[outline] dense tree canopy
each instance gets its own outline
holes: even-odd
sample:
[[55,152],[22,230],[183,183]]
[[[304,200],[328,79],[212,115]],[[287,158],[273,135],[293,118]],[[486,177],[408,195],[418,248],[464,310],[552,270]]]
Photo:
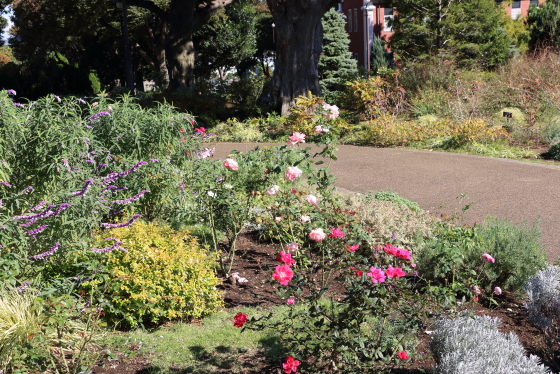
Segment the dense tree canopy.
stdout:
[[533,48],[538,47],[552,46],[556,48],[560,48],[560,0],[549,0],[542,4],[540,8],[532,7],[529,14],[528,21],[531,26],[531,38],[530,43]]
[[415,59],[438,55],[444,55],[450,59],[454,59],[462,66],[469,67],[492,68],[508,59],[510,46],[514,43],[504,29],[507,18],[503,5],[492,0],[393,0],[392,5],[397,9],[393,24],[395,32],[390,41],[391,49],[404,58]]

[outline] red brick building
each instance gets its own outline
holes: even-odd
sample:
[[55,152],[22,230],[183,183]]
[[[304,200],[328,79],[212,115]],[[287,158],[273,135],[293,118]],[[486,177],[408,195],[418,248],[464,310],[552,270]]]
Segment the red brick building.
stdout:
[[[350,41],[350,50],[360,66],[368,67],[367,55],[368,56],[368,41],[372,41],[374,37],[380,37],[387,42],[393,33],[391,26],[389,27],[387,21],[393,18],[393,8],[386,6],[381,0],[368,2],[365,0],[341,0],[338,11],[346,17],[346,30],[348,33]],[[506,1],[504,4],[506,10],[511,17],[515,19],[521,16],[527,16],[530,5],[533,4],[537,6],[546,0],[517,0],[508,5]]]

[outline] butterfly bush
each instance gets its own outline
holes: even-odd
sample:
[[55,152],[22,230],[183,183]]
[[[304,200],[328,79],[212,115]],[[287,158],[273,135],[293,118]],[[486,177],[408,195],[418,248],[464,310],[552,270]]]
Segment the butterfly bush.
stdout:
[[[245,329],[271,329],[276,332],[287,357],[280,369],[287,373],[295,372],[324,373],[334,368],[341,373],[369,372],[378,363],[400,363],[408,360],[408,353],[414,342],[414,333],[421,325],[424,298],[415,291],[414,253],[387,243],[382,246],[375,246],[367,240],[366,229],[353,213],[342,209],[340,200],[331,187],[333,180],[327,168],[308,169],[288,161],[288,167],[267,167],[269,175],[277,172],[284,180],[277,183],[279,188],[270,193],[270,184],[265,183],[260,192],[266,209],[260,213],[257,222],[264,227],[264,236],[283,244],[276,261],[280,263],[269,270],[270,282],[278,288],[278,298],[291,306],[298,300],[298,308],[290,307],[287,316],[279,320],[270,315],[258,319],[249,315],[243,325]],[[335,278],[344,285],[344,296],[334,296],[328,289]],[[364,324],[377,325],[379,329],[363,329]],[[399,318],[399,322],[394,324],[391,318]],[[332,142],[322,149],[328,151]],[[399,339],[392,339],[390,335],[397,335]],[[308,172],[305,179],[299,177]],[[383,331],[381,339],[377,331]],[[298,168],[302,173],[297,172],[292,168]],[[320,136],[329,136],[328,132]]]

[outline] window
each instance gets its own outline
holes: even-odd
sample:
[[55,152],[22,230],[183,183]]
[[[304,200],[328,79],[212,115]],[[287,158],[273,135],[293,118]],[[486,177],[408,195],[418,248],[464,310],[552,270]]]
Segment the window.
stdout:
[[518,0],[512,2],[511,17],[511,18],[515,20],[516,19],[520,16],[521,12],[520,0]]
[[539,0],[530,0],[530,6],[532,6],[532,5],[538,8],[539,6]]
[[392,32],[393,31],[393,27],[388,24],[394,19],[393,12],[393,8],[384,8],[384,31],[388,32]]
[[350,8],[348,11],[347,25],[348,27],[348,32],[352,32],[353,30],[353,24],[352,19],[353,21],[352,11]]
[[354,31],[357,32],[358,30],[358,10],[356,9],[354,9]]

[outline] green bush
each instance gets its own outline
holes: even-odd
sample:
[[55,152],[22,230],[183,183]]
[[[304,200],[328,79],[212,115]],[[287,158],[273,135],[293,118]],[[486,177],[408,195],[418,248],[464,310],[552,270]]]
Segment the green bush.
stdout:
[[[539,241],[540,233],[537,222],[532,225],[515,225],[504,219],[488,218],[481,226],[462,226],[446,223],[442,223],[439,230],[436,234],[436,239],[426,242],[417,260],[419,274],[428,282],[430,291],[443,293],[448,300],[453,300],[458,296],[474,296],[473,290],[475,286],[479,288],[488,295],[492,294],[494,287],[499,287],[503,290],[520,291],[524,283],[539,270],[546,266],[546,256],[542,246]],[[495,259],[494,264],[483,261],[482,256],[485,252]]]
[[98,247],[107,246],[107,242],[102,238],[116,237],[126,251],[117,249],[110,252],[107,259],[107,271],[111,276],[107,286],[107,295],[110,305],[105,311],[107,317],[114,322],[130,326],[158,323],[168,320],[197,318],[216,311],[222,304],[221,292],[214,288],[220,283],[214,272],[216,264],[215,257],[202,248],[195,238],[191,237],[188,232],[176,232],[164,224],[137,222],[133,225],[112,229],[97,236]]
[[[389,201],[399,206],[405,206],[412,211],[417,212],[421,212],[422,210],[418,204],[418,203],[413,202],[402,197],[392,190],[386,191],[380,191],[374,194],[373,193],[373,198],[378,201]],[[371,191],[368,195],[372,194]]]

